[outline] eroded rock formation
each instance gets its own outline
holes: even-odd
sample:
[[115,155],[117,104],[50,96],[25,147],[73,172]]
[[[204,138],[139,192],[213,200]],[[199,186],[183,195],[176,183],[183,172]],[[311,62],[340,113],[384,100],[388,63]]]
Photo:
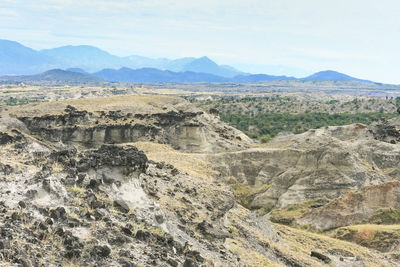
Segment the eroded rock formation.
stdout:
[[[386,137],[379,139],[373,129],[361,124],[339,127],[328,127],[298,135],[281,136],[265,146],[261,144],[249,149],[253,142],[242,133],[220,122],[217,116],[185,107],[186,103],[172,99],[176,106],[159,107],[147,98],[151,103],[138,107],[133,105],[130,98],[122,107],[108,106],[102,109],[85,102],[46,104],[13,110],[1,117],[0,125],[0,264],[18,264],[28,266],[64,266],[73,263],[80,266],[287,266],[396,266],[398,259],[361,246],[279,224],[272,224],[264,210],[286,208],[319,198],[324,200],[308,205],[309,209],[289,222],[301,225],[310,225],[317,229],[344,225],[350,220],[362,222],[378,218],[381,211],[398,208],[399,175],[400,148]],[[171,145],[168,157],[174,158],[179,167],[150,157],[161,148],[161,144]],[[148,155],[135,147],[137,140],[143,146],[152,141]],[[247,195],[248,207],[238,198],[240,194]],[[94,103],[106,103],[101,99]],[[332,212],[338,215],[332,219]]]
[[176,149],[189,152],[217,152],[222,150],[245,147],[252,142],[249,138],[239,131],[223,123],[216,117],[199,111],[195,112],[189,111],[169,111],[149,114],[145,113],[125,113],[119,110],[92,112],[77,109],[72,106],[67,106],[64,111],[56,114],[37,116],[22,116],[18,119],[25,124],[32,134],[48,141],[79,145],[86,147],[98,147],[105,143],[110,144],[115,144],[142,141],[148,141],[169,144]]
[[303,202],[319,198],[333,199],[349,191],[362,188],[371,185],[376,185],[396,179],[400,181],[400,146],[376,140],[367,127],[359,124],[346,126],[327,127],[316,130],[311,130],[302,134],[279,137],[265,147],[210,155],[210,161],[214,162],[217,170],[221,173],[221,177],[228,181],[232,178],[255,187],[265,184],[270,185],[269,189],[255,197],[251,204],[252,207],[274,206],[285,207],[291,204]]
[[[325,230],[354,224],[373,223],[395,224],[400,222],[400,218],[393,217],[390,222],[390,214],[396,215],[400,209],[400,181],[394,181],[378,185],[366,187],[358,191],[350,192],[333,200],[322,207],[314,209],[296,221],[297,223],[305,225],[307,224],[318,230]],[[385,222],[385,212],[388,218]]]

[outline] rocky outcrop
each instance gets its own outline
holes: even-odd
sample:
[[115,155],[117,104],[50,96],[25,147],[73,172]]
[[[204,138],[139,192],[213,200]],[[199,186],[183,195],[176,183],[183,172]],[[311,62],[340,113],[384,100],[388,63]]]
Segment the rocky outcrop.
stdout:
[[138,113],[125,113],[119,110],[104,112],[90,112],[83,110],[78,110],[72,106],[67,106],[63,112],[56,114],[30,117],[24,116],[19,118],[34,135],[51,142],[78,145],[89,148],[98,147],[105,143],[110,144],[115,144],[142,141],[150,141],[165,144],[169,144],[176,149],[188,152],[215,152],[221,150],[237,149],[241,147],[245,147],[252,142],[249,138],[239,131],[221,122],[216,116],[203,113],[202,111],[195,112],[189,111],[167,111],[163,113],[144,114]]
[[[0,264],[45,265],[65,265],[72,260],[79,265],[92,266],[100,264],[112,266],[149,265],[168,265],[176,266],[191,263],[194,267],[219,258],[206,246],[210,246],[206,238],[200,243],[191,232],[197,229],[197,223],[192,221],[196,216],[194,205],[199,205],[198,201],[210,201],[210,197],[196,190],[188,177],[167,166],[148,161],[146,155],[132,146],[103,145],[98,149],[81,151],[73,148],[53,152],[48,151],[40,157],[36,154],[30,153],[35,148],[41,150],[41,146],[30,141],[17,142],[18,152],[9,146],[1,150],[13,158],[17,166],[11,170],[13,177],[12,182],[8,179],[10,172],[4,172],[0,177],[0,246]],[[227,194],[220,198],[221,190],[217,189],[213,195],[219,207],[202,216],[215,216],[216,220],[234,204]],[[171,193],[169,190],[172,179],[175,183],[177,201],[191,210],[164,207],[174,202],[158,204],[154,201]],[[18,168],[19,159],[17,155],[24,155],[24,168]],[[228,255],[225,264],[236,259]],[[213,221],[208,217],[199,217],[199,220]],[[22,246],[28,242],[30,246]],[[37,171],[32,177],[32,171]],[[228,202],[228,206],[221,204]]]
[[399,143],[400,143],[400,117],[392,119],[389,121],[385,120],[375,123],[374,124],[370,126],[370,130],[369,130],[373,135],[376,140],[378,140],[394,144]]
[[[342,217],[331,219],[324,210],[329,207],[333,210],[341,208],[344,216],[358,214],[352,206],[367,209],[368,220],[397,221],[397,207],[384,208],[397,202],[398,185],[391,180],[399,178],[399,148],[397,144],[378,141],[365,125],[359,124],[341,127],[329,127],[297,135],[282,136],[267,144],[248,149],[251,140],[240,132],[220,122],[217,116],[184,107],[186,103],[171,98],[165,108],[166,99],[141,98],[133,104],[134,97],[125,98],[103,99],[68,102],[79,104],[79,109],[62,102],[41,104],[32,108],[38,112],[30,112],[29,107],[23,112],[12,111],[20,120],[6,114],[0,120],[1,139],[0,150],[0,265],[47,266],[64,266],[73,263],[80,266],[291,266],[395,266],[396,259],[360,246],[283,225],[271,223],[264,212],[273,206],[291,209],[294,202],[301,208],[306,207],[321,212],[322,220],[340,221]],[[362,194],[348,201],[351,205],[340,204],[339,199],[349,192],[367,186],[388,183],[386,190]],[[320,223],[311,211],[295,217],[299,225],[301,219],[311,218],[307,224]],[[311,201],[302,206],[302,201],[313,200],[320,196],[322,201]],[[156,151],[162,147],[169,147],[163,151]],[[372,206],[376,201],[381,206]],[[147,141],[134,144],[138,140]]]
[[346,126],[328,127],[316,130],[311,130],[303,134],[278,137],[263,147],[233,152],[222,153],[209,156],[210,161],[220,173],[220,177],[226,181],[233,179],[256,188],[265,184],[269,185],[269,189],[255,196],[250,206],[254,208],[265,207],[269,208],[273,206],[282,207],[321,198],[334,199],[347,192],[368,186],[381,184],[395,179],[400,180],[400,149],[398,145],[375,140],[367,127],[360,124]]
[[77,168],[81,170],[86,170],[90,168],[100,169],[106,166],[113,167],[120,167],[129,168],[134,171],[139,170],[142,172],[146,169],[147,159],[146,155],[141,151],[138,151],[137,147],[131,146],[124,146],[106,145],[102,145],[99,149],[95,150],[91,150],[85,151],[78,163]]
[[[396,218],[396,210],[400,210],[400,181],[394,181],[379,185],[367,187],[359,191],[350,192],[333,200],[322,207],[314,209],[295,222],[301,225],[309,225],[318,230],[325,230],[353,224],[372,223],[400,223],[400,218]],[[385,217],[389,217],[392,213],[393,215],[393,221],[385,221]]]
[[[292,236],[289,229],[277,230],[265,217],[261,217],[237,204],[229,187],[212,179],[204,179],[191,176],[169,164],[149,160],[145,154],[129,144],[114,145],[106,144],[96,149],[89,149],[71,146],[60,149],[31,138],[22,138],[0,148],[0,265],[51,266],[56,265],[63,266],[72,263],[82,266],[136,266],[252,266],[265,265],[316,266],[324,262],[310,255],[313,250],[330,258],[332,266],[342,266],[353,262],[362,263],[391,262],[379,255],[359,248],[350,256],[343,257],[341,265],[338,256],[320,248],[313,243],[303,251],[297,252],[302,243],[293,243]],[[350,249],[344,244],[324,239],[330,248]]]
[[10,132],[0,132],[0,145],[4,145],[10,143],[22,140],[23,137],[20,132],[16,131],[18,130],[14,130]]

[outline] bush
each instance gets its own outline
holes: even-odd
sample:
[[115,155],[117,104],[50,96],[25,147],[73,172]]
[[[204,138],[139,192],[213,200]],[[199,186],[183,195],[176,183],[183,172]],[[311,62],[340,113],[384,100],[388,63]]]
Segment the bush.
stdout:
[[[257,138],[262,142],[267,142],[281,132],[301,133],[310,129],[314,129],[326,126],[336,126],[357,123],[369,124],[374,121],[384,118],[388,119],[397,116],[394,114],[390,114],[381,112],[361,113],[352,114],[346,113],[338,113],[334,114],[322,113],[310,113],[312,112],[301,114],[277,113],[259,113],[254,115],[233,113],[221,113],[221,119],[225,122],[237,128],[253,138]],[[258,130],[251,133],[248,130],[250,125]],[[254,134],[254,132],[258,132],[260,134]]]
[[266,143],[270,141],[272,139],[270,135],[264,135],[260,137],[261,144],[262,143]]

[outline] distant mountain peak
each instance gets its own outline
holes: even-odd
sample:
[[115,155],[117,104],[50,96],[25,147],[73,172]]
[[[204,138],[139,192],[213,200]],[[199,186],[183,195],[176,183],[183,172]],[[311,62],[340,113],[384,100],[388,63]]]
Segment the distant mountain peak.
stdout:
[[206,56],[202,56],[204,57],[197,58],[193,60],[185,65],[184,66],[181,71],[189,71],[201,73],[207,73],[216,75],[224,77],[233,77],[237,75],[244,74],[232,67],[228,68],[225,66],[220,66],[208,57]]
[[219,64],[217,64],[212,60],[208,57],[206,56],[205,56],[198,58],[194,59],[191,63],[197,63],[210,64],[219,66],[217,65]]
[[42,73],[34,75],[9,76],[0,77],[0,80],[4,80],[16,82],[55,82],[71,84],[92,83],[101,83],[105,81],[98,77],[87,74],[75,72],[59,69],[52,69]]
[[69,56],[83,53],[87,53],[99,55],[104,54],[102,55],[112,56],[108,52],[96,47],[88,45],[66,45],[68,46],[63,46],[51,49],[45,49],[40,51],[42,52],[49,55],[61,57],[64,56]]
[[80,68],[69,68],[64,70],[66,71],[80,73],[84,74],[88,74],[86,71]]
[[354,81],[365,82],[369,82],[371,81],[355,78],[353,77],[336,71],[330,70],[323,70],[325,71],[320,71],[301,79],[301,80],[305,80],[309,81],[313,80],[320,81]]
[[352,77],[350,76],[345,74],[337,71],[331,70],[322,70],[324,71],[320,71],[313,74],[314,75],[337,75],[341,76]]
[[195,60],[202,60],[211,62],[216,63],[210,59],[210,58],[206,56],[203,56]]

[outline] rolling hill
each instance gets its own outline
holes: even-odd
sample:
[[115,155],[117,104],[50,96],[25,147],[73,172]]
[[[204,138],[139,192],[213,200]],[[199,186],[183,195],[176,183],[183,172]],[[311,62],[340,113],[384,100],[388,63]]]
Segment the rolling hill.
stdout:
[[53,69],[40,74],[32,75],[10,76],[6,76],[0,77],[0,81],[17,82],[50,82],[73,83],[80,84],[93,83],[97,83],[104,82],[104,80],[98,77],[96,77],[86,74],[77,72],[67,71],[59,69]]
[[180,71],[189,71],[201,73],[212,73],[212,74],[224,77],[233,77],[243,73],[238,71],[235,69],[231,67],[227,66],[220,66],[218,65],[207,57],[200,57],[202,58],[195,59],[192,61],[183,66],[182,70]]
[[321,71],[301,79],[304,80],[309,81],[313,80],[318,81],[326,81],[330,80],[337,81],[352,81],[367,82],[371,82],[371,81],[355,78],[345,74],[338,72],[330,70],[325,70],[327,71]]
[[112,69],[105,69],[99,72],[93,73],[94,76],[102,78],[105,80],[113,82],[221,82],[228,81],[228,79],[223,77],[205,73],[199,73],[187,71],[185,72],[174,72],[166,70],[161,70],[153,68],[144,68],[135,70],[127,68],[122,68],[118,70]]
[[235,76],[232,80],[232,81],[237,82],[252,82],[267,81],[286,80],[293,80],[297,79],[293,77],[281,76],[276,76],[264,74],[253,74],[251,75],[241,75]]

